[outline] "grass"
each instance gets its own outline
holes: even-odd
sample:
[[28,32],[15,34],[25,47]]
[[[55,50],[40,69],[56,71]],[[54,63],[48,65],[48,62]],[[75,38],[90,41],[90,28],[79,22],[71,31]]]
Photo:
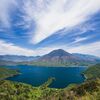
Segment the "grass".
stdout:
[[100,78],[100,64],[96,64],[96,65],[91,66],[84,72],[83,73],[86,77],[88,79],[94,79],[98,77]]
[[[14,82],[6,80],[1,80],[0,83],[0,99],[3,100],[100,100],[100,79],[98,75],[99,75],[100,69],[97,67],[99,67],[99,63],[98,65],[93,66],[86,70],[86,71],[83,73],[87,75],[89,79],[87,80],[83,83],[79,85],[73,84],[72,84],[67,87],[63,89],[50,88],[48,87],[52,82],[54,79],[55,78],[51,78],[46,82],[42,85],[38,87],[34,87],[28,84],[26,84],[18,82]],[[11,72],[15,70],[5,69],[1,69],[0,71],[2,76],[1,77],[7,76],[7,77],[14,74],[16,72]],[[90,74],[92,74],[92,81],[91,79]],[[5,75],[3,74],[6,73]]]
[[[96,99],[100,97],[100,79],[98,79],[94,80],[88,81],[80,85],[75,85],[70,87],[70,86],[63,89],[59,89],[51,88],[47,87],[47,85],[42,85],[38,87],[34,87],[30,85],[22,83],[20,83],[4,80],[0,81],[0,99],[3,100],[92,100],[91,98],[93,98],[93,100],[94,100],[98,100]],[[49,80],[47,83],[48,84]]]
[[1,67],[0,68],[0,80],[13,76],[18,74],[20,73],[16,70],[13,70]]

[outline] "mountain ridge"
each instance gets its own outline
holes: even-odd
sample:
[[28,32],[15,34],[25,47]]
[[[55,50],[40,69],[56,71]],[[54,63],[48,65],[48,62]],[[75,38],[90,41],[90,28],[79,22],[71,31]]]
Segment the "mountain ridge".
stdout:
[[60,49],[56,49],[58,50],[54,50],[50,52],[49,53],[42,56],[35,56],[37,57],[33,56],[28,57],[24,56],[18,56],[14,55],[16,56],[12,55],[14,56],[8,55],[4,56],[0,56],[0,63],[2,64],[9,63],[9,65],[11,61],[11,64],[17,63],[18,64],[26,64],[30,65],[45,66],[65,66],[63,67],[68,66],[80,66],[78,65],[87,66],[89,63],[89,65],[98,63],[100,62],[100,58],[98,57],[94,57],[96,56],[82,54],[76,53],[71,53],[64,51],[66,50]]
[[[40,58],[40,59],[46,57],[50,57],[48,58],[52,57],[50,58],[55,57],[65,57],[65,56],[69,57],[69,60],[71,58],[75,60],[85,60],[85,59],[88,60],[91,58],[92,59],[97,59],[95,60],[99,59],[100,61],[100,57],[98,57],[91,55],[85,54],[75,53],[71,53],[64,51],[66,50],[60,49],[56,49],[58,50],[54,50],[45,55],[41,57]],[[86,59],[86,58],[87,58],[88,59]]]
[[77,58],[72,55],[72,54],[65,51],[61,49],[56,49],[58,50],[54,50],[47,54],[39,58],[41,59],[38,61],[54,61],[57,60],[55,61],[59,60],[57,61],[62,60],[75,60]]

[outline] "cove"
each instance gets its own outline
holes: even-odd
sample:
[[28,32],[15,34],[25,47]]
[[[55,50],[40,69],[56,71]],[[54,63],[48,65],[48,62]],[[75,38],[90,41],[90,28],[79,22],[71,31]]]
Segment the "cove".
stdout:
[[86,67],[81,67],[83,66],[75,67],[47,67],[33,66],[23,65],[19,65],[17,66],[6,66],[6,68],[14,69],[18,69],[19,70],[21,74],[13,77],[7,78],[7,80],[15,81],[20,82],[21,82],[33,85],[34,86],[38,86],[42,84],[48,80],[48,78],[54,77],[57,80],[53,81],[53,82],[50,86],[50,87],[55,88],[62,88],[66,87],[70,84],[78,84],[84,82],[85,79],[83,75],[80,74],[88,68]]

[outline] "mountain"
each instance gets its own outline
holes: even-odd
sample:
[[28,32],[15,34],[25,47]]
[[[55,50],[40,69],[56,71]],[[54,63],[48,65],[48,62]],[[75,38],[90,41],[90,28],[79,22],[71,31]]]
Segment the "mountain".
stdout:
[[80,54],[72,54],[65,51],[61,49],[56,49],[58,50],[54,50],[47,54],[41,57],[34,62],[33,63],[34,65],[43,66],[73,66],[77,65],[75,66],[80,65],[85,65],[83,66],[88,65],[94,64],[100,62],[100,59],[97,57],[88,55]]
[[100,57],[95,56],[91,55],[85,54],[73,53],[72,55],[77,57],[85,61],[98,62],[100,62]]
[[12,55],[0,55],[0,62],[2,60],[3,61],[7,61],[20,62],[31,61],[35,60],[39,58],[39,56],[33,57],[35,56],[24,56]]
[[0,55],[0,64],[1,66],[6,65],[15,65],[24,64],[28,64],[29,62],[33,62],[33,61],[38,59],[40,57],[38,56],[34,57],[36,56],[25,56],[11,55]]
[[78,58],[67,52],[61,49],[57,49],[59,50],[54,50],[50,52],[50,53],[45,55],[41,57],[40,57],[39,61],[53,62],[62,62],[71,61],[80,60]]
[[100,58],[98,57],[97,57],[90,55],[80,54],[76,53],[72,53],[72,54],[61,49],[56,49],[58,50],[54,50],[47,54],[42,56],[35,56],[37,57],[33,56],[28,56],[30,57],[25,56],[9,55],[0,55],[0,65],[9,65],[24,64],[30,65],[45,66],[65,66],[63,67],[68,66],[80,66],[78,65],[83,66],[91,65],[93,64],[100,63]]

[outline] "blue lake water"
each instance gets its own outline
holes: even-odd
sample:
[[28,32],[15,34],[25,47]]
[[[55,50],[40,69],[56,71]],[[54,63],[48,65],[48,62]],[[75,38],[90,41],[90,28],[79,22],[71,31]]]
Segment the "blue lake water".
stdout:
[[23,65],[19,65],[17,66],[7,66],[7,68],[14,69],[19,69],[21,73],[22,74],[9,78],[8,79],[8,80],[20,82],[26,83],[30,84],[34,86],[38,86],[42,84],[46,81],[49,79],[47,78],[54,77],[55,77],[56,80],[54,81],[53,82],[50,86],[50,87],[57,88],[63,88],[67,86],[72,83],[78,84],[83,82],[85,78],[80,74],[85,70],[86,70],[87,67],[67,67],[69,68],[61,67],[41,67],[31,66]]

